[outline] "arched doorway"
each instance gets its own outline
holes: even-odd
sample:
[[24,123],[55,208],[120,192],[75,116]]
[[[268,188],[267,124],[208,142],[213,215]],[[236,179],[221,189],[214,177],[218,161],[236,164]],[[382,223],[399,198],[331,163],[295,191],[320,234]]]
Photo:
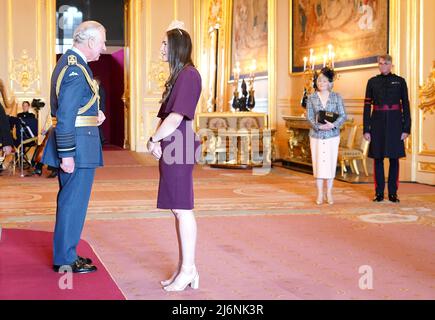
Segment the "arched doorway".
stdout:
[[101,101],[102,103],[101,108],[104,112],[106,116],[106,120],[101,127],[101,131],[104,143],[104,147],[117,147],[122,148],[126,146],[125,139],[124,117],[125,113],[123,100],[125,88],[125,30],[126,20],[124,1],[116,0],[56,0],[56,53],[58,58],[72,46],[72,38],[74,30],[82,21],[91,20],[95,20],[103,24],[106,27],[107,51],[101,55],[99,61],[90,62],[89,65],[93,72],[94,76],[100,83],[102,97]]

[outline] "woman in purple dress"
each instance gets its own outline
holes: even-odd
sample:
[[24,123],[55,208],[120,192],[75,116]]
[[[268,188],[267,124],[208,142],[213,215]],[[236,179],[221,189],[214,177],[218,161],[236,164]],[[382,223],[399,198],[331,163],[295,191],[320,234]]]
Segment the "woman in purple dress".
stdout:
[[179,247],[179,262],[176,270],[169,280],[160,281],[165,291],[183,291],[188,285],[197,290],[199,283],[199,275],[195,265],[195,253],[197,230],[196,221],[192,209],[194,208],[193,179],[192,174],[196,156],[196,151],[199,146],[198,138],[192,128],[195,111],[201,92],[201,76],[194,66],[191,58],[192,48],[191,38],[185,30],[183,22],[173,21],[167,31],[161,49],[162,60],[169,63],[170,75],[165,85],[166,88],[162,96],[160,110],[158,114],[160,121],[155,132],[148,141],[147,148],[159,162],[160,179],[157,204],[158,208],[171,210],[174,215]]

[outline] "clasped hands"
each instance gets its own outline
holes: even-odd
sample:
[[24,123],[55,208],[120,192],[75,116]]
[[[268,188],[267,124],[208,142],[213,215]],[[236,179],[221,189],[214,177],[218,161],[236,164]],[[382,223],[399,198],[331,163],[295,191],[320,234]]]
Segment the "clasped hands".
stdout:
[[161,147],[160,142],[153,142],[151,138],[150,138],[147,143],[147,148],[149,152],[153,155],[156,160],[158,160],[160,159],[162,155],[162,151]]
[[320,130],[326,131],[331,130],[335,127],[334,124],[326,120],[325,121],[326,123],[325,124],[321,124],[319,127]]

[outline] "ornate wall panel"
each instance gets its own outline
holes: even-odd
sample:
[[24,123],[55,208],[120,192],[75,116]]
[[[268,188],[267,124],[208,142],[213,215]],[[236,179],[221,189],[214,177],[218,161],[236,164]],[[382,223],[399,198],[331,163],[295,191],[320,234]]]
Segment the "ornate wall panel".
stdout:
[[195,0],[161,0],[157,1],[147,0],[129,0],[127,4],[128,27],[127,36],[127,58],[128,90],[125,97],[129,102],[130,125],[129,130],[129,145],[132,150],[146,152],[146,142],[148,138],[154,131],[156,123],[156,115],[159,109],[159,102],[162,92],[162,86],[168,75],[168,64],[160,62],[160,47],[167,28],[171,21],[175,19],[184,21],[187,29],[194,41],[196,34],[194,16]]
[[0,66],[0,76],[3,80],[9,92],[15,95],[19,103],[18,113],[21,109],[21,102],[25,100],[30,101],[34,98],[39,98],[46,102],[46,106],[41,110],[39,118],[39,127],[42,127],[49,113],[49,96],[51,72],[55,63],[55,0],[22,0],[18,1],[4,0],[0,2],[0,22],[2,26],[0,33],[0,40],[5,50],[1,50],[0,59],[4,62]]

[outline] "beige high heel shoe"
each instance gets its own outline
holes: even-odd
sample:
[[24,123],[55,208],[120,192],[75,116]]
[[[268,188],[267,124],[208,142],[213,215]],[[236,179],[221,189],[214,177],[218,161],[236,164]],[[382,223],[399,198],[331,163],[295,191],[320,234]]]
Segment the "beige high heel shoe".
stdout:
[[178,272],[176,273],[169,278],[170,279],[160,281],[160,284],[164,287],[170,285],[175,279],[178,274]]
[[323,204],[323,201],[324,197],[323,196],[319,197],[319,195],[316,200],[316,204],[319,205]]
[[160,283],[163,287],[167,286],[173,282],[179,273],[180,271],[180,267],[178,266],[176,270],[169,279],[165,280],[161,280]]
[[334,204],[333,197],[332,198],[332,193],[327,193],[326,198],[327,203],[331,205]]
[[182,283],[177,283],[177,278],[182,274],[182,270],[180,272],[176,279],[170,284],[162,288],[166,291],[171,292],[178,291],[182,291],[186,289],[189,284],[192,289],[199,289],[199,274],[195,268],[195,272],[194,272],[192,277],[189,277],[185,276],[186,278],[183,282],[179,281]]

